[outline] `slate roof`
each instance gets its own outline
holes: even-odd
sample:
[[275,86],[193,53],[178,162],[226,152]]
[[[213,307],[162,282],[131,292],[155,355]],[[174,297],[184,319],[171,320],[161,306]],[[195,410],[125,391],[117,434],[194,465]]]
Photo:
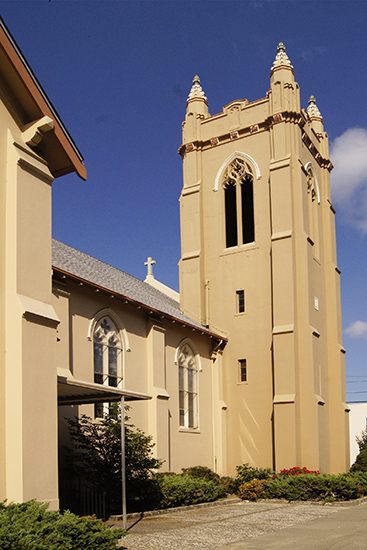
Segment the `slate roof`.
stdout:
[[126,273],[61,242],[54,239],[52,241],[52,265],[54,269],[70,275],[114,294],[120,295],[149,309],[162,314],[214,336],[222,338],[201,324],[185,315],[181,312],[179,302],[171,298],[152,286]]

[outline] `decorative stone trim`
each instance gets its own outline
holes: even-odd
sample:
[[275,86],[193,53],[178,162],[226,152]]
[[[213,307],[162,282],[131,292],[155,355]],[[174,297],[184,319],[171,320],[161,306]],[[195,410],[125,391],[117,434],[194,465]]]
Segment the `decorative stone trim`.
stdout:
[[250,126],[250,133],[254,133],[259,131],[259,125],[257,124]]
[[219,144],[219,140],[218,137],[214,137],[216,138],[212,138],[211,137],[210,142],[212,146],[217,146]]
[[330,173],[333,168],[333,165],[329,159],[327,159],[323,158],[310,138],[307,134],[303,128],[301,138],[303,142],[308,148],[315,159],[319,166],[324,167],[325,167]]
[[230,133],[230,139],[233,140],[239,138],[239,132],[237,131],[233,131],[231,132]]

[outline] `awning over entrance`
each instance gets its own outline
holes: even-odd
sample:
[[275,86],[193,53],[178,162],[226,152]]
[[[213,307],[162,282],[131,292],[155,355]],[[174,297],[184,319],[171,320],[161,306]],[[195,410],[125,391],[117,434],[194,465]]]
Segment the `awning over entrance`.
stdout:
[[58,405],[77,405],[110,402],[119,402],[123,396],[125,401],[148,400],[153,397],[148,394],[97,384],[80,381],[58,375]]

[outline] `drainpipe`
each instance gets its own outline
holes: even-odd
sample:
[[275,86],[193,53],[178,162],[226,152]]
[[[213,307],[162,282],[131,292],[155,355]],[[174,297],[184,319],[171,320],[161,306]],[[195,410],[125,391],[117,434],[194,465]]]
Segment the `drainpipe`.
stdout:
[[125,424],[124,411],[125,397],[121,395],[121,467],[122,489],[122,505],[123,525],[123,529],[127,530],[127,525],[126,496],[126,486],[125,463]]

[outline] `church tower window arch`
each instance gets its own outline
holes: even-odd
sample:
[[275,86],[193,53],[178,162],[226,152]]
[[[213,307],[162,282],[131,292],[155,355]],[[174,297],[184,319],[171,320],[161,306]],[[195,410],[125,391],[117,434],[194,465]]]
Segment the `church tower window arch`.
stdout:
[[249,163],[243,157],[237,156],[227,164],[221,175],[221,183],[224,193],[225,238],[226,248],[229,248],[244,244],[254,242],[255,238],[254,205],[254,193],[253,186],[254,178],[253,171]]
[[319,185],[314,168],[311,162],[308,162],[305,166],[307,181],[308,209],[308,234],[313,244],[313,253],[315,257],[319,258],[320,254],[320,239],[319,216],[320,194]]

